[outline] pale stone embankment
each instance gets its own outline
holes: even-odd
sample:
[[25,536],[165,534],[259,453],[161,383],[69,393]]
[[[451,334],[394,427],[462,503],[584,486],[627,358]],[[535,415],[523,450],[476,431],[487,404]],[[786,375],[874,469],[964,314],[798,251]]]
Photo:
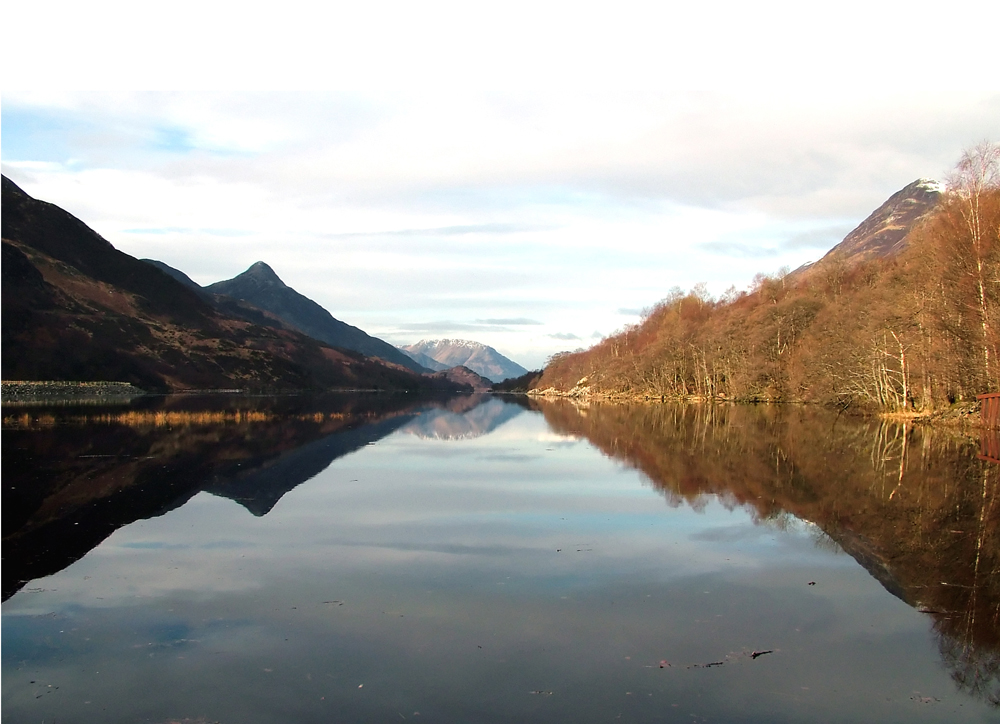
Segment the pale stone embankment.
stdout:
[[[570,390],[560,390],[554,387],[529,390],[526,395],[533,397],[568,399],[578,403],[600,402],[617,403],[665,402],[680,403],[696,403],[713,402],[720,403],[811,404],[776,400],[734,400],[724,397],[706,397],[697,395],[679,396],[666,396],[644,393],[606,392],[593,390],[585,376]],[[849,414],[878,417],[887,421],[973,430],[979,430],[982,426],[979,402],[962,402],[945,409],[898,412],[880,412],[876,410],[857,408],[850,410]]]
[[0,385],[0,396],[4,402],[54,400],[134,397],[146,394],[143,390],[125,382],[110,381],[90,382],[55,381],[2,381]]
[[578,381],[574,387],[568,390],[560,390],[554,387],[542,389],[533,389],[526,392],[527,396],[550,398],[568,398],[579,400],[613,402],[623,403],[630,402],[704,402],[708,401],[723,402],[732,402],[727,398],[722,396],[710,398],[698,395],[676,396],[658,395],[646,393],[622,392],[610,392],[595,390],[589,385],[589,378],[585,377]]

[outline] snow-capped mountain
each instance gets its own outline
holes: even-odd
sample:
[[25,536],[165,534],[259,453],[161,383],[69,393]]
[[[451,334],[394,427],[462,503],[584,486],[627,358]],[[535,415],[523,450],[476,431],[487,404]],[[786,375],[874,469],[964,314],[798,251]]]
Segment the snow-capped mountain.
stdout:
[[423,340],[415,344],[400,347],[401,351],[417,361],[428,358],[448,368],[460,365],[468,368],[494,382],[499,382],[512,377],[517,377],[528,372],[525,368],[506,357],[493,348],[475,341],[450,339]]
[[907,246],[909,233],[914,229],[919,221],[936,207],[946,189],[944,185],[931,179],[921,178],[911,183],[893,195],[817,262],[804,265],[790,274],[792,280],[809,277],[833,264],[841,264],[849,268],[870,258],[888,257],[898,253]]

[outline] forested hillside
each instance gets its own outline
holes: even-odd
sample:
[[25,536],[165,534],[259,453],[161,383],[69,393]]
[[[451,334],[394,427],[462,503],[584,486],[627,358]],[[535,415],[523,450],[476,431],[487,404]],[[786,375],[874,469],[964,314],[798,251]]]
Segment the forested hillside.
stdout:
[[748,400],[794,400],[863,405],[890,410],[928,410],[998,389],[1000,336],[1000,146],[984,143],[965,153],[933,210],[921,218],[893,252],[872,258],[827,261],[809,274],[758,276],[751,290],[714,299],[703,291],[675,292],[649,310],[643,321],[601,341],[588,351],[555,355],[533,389],[632,396],[693,396]]

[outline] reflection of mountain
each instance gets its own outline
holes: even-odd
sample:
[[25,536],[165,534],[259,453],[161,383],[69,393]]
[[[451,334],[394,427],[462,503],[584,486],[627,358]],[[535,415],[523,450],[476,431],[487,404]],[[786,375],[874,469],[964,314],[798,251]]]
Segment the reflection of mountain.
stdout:
[[589,405],[584,414],[567,402],[536,402],[555,431],[585,436],[605,454],[640,469],[672,505],[702,506],[707,495],[717,496],[727,505],[746,507],[761,521],[790,514],[815,524],[874,576],[890,593],[933,617],[942,655],[961,689],[1000,705],[1000,466],[977,459],[978,446],[974,442],[929,429],[871,421],[848,420],[821,409],[797,406],[661,405]]
[[[240,397],[143,399],[136,407],[112,409],[76,408],[5,412],[3,436],[3,595],[4,601],[28,581],[58,571],[80,558],[121,526],[178,508],[201,490],[234,499],[256,515],[266,514],[286,492],[325,469],[332,461],[398,429],[429,404],[409,396],[370,396],[264,398]],[[36,428],[31,423],[48,415],[55,416],[65,424]],[[459,406],[470,403],[445,401],[430,404]]]
[[333,461],[384,437],[396,430],[411,418],[409,414],[365,424],[359,427],[339,431],[284,454],[256,469],[248,470],[210,483],[202,489],[207,492],[236,501],[256,516],[266,515],[284,494],[326,469]]
[[468,409],[436,408],[425,412],[405,425],[402,430],[422,438],[445,439],[451,440],[475,438],[489,433],[524,411],[523,407],[506,403],[496,398],[472,396],[460,399],[470,401],[478,399],[478,404]]

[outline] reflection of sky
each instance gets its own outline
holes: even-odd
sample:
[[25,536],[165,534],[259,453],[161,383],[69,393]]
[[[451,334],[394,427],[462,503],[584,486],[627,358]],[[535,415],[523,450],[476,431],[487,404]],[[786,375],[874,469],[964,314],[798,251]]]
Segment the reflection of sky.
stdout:
[[[5,721],[109,721],[105,706],[122,720],[186,717],[226,721],[373,721],[406,718],[495,721],[613,720],[620,712],[641,721],[677,714],[729,721],[959,721],[987,720],[973,701],[958,696],[940,668],[925,618],[890,595],[848,556],[817,547],[811,526],[795,523],[786,530],[754,525],[747,513],[710,500],[701,511],[671,507],[634,472],[600,455],[584,442],[551,434],[538,414],[520,414],[488,435],[455,441],[424,439],[400,431],[343,459],[287,494],[261,519],[234,502],[203,493],[171,513],[122,528],[80,561],[58,574],[29,584],[4,605],[3,687]],[[720,668],[685,668],[724,659]],[[915,692],[941,701],[918,704]],[[755,661],[744,653],[774,650]]]

